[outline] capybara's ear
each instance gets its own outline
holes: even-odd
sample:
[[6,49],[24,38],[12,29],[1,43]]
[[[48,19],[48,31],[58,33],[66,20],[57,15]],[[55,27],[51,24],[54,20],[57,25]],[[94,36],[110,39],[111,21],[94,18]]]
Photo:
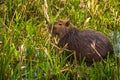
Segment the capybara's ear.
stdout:
[[65,25],[68,26],[70,25],[70,21],[68,20]]

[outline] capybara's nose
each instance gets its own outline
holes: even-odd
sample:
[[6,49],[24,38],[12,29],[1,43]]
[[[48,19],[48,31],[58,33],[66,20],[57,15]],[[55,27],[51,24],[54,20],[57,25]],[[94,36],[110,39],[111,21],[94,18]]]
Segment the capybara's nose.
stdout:
[[50,22],[47,26],[48,30],[48,32],[50,32],[51,34],[52,30],[52,24]]
[[48,26],[51,27],[52,27],[52,23],[49,23]]

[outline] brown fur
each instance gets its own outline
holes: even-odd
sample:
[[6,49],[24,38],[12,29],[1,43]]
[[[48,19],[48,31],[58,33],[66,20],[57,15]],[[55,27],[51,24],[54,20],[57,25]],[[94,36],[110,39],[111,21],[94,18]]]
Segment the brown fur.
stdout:
[[[84,58],[85,58],[85,62],[90,63],[92,63],[94,59],[94,61],[99,61],[103,58],[107,58],[108,53],[112,54],[113,53],[113,49],[112,45],[107,37],[101,33],[93,30],[79,30],[72,25],[69,21],[57,20],[59,21],[56,21],[53,25],[49,26],[48,27],[50,32],[51,30],[52,34],[58,35],[58,36],[60,39],[58,45],[60,47],[64,47],[67,43],[67,49],[74,51],[75,51],[76,55],[76,58],[79,60],[83,59]],[[98,55],[99,53],[100,55],[100,56]]]

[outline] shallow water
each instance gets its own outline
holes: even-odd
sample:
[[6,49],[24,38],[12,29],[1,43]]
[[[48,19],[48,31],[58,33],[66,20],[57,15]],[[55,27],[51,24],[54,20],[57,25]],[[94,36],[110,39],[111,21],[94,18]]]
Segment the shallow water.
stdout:
[[117,32],[112,32],[113,42],[114,52],[116,57],[118,54],[120,54],[120,33],[119,32],[115,33]]

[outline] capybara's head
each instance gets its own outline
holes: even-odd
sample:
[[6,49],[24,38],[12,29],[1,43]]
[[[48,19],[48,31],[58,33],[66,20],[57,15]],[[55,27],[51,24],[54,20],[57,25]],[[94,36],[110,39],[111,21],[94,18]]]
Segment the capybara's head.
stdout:
[[71,21],[67,21],[59,20],[57,21],[53,24],[48,24],[48,32],[49,32],[54,35],[58,35],[59,38],[63,37],[65,34],[73,28],[73,25],[69,22]]

